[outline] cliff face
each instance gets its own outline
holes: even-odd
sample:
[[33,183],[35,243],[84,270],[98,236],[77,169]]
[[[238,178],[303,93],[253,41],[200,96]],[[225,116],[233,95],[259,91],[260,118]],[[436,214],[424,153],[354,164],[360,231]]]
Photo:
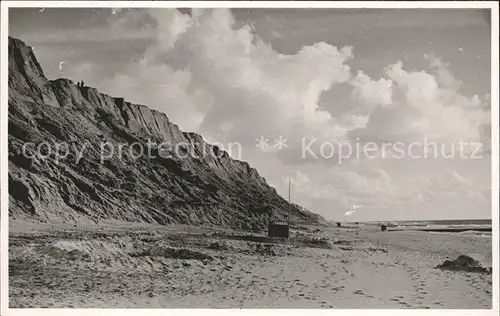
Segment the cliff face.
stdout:
[[[9,38],[9,216],[51,221],[55,220],[76,221],[83,218],[93,220],[114,219],[155,223],[178,223],[195,224],[208,223],[236,228],[263,228],[271,217],[283,221],[291,206],[292,216],[308,221],[316,219],[315,215],[302,212],[294,205],[290,205],[252,168],[245,162],[234,160],[226,153],[204,142],[200,135],[183,132],[163,113],[100,93],[92,87],[79,87],[69,79],[47,80],[30,47],[17,39]],[[150,154],[134,159],[139,154],[128,147],[118,154],[119,145],[142,144],[146,149],[148,143],[169,143],[173,145],[161,153],[153,146]],[[190,144],[182,148],[191,155],[181,157],[169,153],[176,144]],[[217,155],[203,155],[213,150]],[[54,154],[59,143],[59,155]],[[107,156],[102,159],[103,147]],[[116,153],[110,155],[111,147]]]

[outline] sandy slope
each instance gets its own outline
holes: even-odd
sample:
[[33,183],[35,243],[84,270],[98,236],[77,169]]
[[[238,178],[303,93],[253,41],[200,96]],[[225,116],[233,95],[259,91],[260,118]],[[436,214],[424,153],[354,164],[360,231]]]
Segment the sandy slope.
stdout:
[[491,275],[475,273],[443,271],[433,268],[448,258],[452,259],[461,254],[473,255],[487,266],[491,266],[491,239],[477,237],[419,232],[382,232],[331,228],[321,233],[327,235],[331,241],[317,245],[299,240],[311,240],[311,236],[297,238],[294,245],[262,244],[246,240],[237,240],[228,230],[222,235],[213,234],[216,230],[180,226],[162,227],[125,225],[118,223],[95,226],[68,227],[63,225],[35,224],[12,222],[10,228],[10,307],[130,307],[153,308],[183,307],[256,308],[491,308]]

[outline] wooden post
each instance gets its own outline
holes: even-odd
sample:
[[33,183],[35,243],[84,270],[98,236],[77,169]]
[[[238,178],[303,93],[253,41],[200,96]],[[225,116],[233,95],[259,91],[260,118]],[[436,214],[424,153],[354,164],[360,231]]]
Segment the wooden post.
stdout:
[[288,217],[288,224],[289,236],[290,234],[291,218],[291,206],[292,208],[291,201],[291,179],[289,179],[289,200]]

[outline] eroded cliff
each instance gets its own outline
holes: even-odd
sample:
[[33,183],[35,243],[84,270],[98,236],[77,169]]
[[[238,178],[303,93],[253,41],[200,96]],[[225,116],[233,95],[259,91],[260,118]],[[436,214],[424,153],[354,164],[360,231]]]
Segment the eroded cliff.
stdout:
[[[285,219],[290,207],[293,217],[308,221],[315,220],[316,216],[287,203],[258,173],[245,162],[232,159],[226,152],[205,142],[200,135],[183,132],[163,113],[98,92],[95,88],[78,86],[69,79],[47,80],[31,48],[18,39],[9,38],[9,215],[47,221],[58,220],[68,221],[114,219],[155,223],[176,223],[197,224],[208,223],[236,228],[253,229],[264,228],[270,218]],[[170,143],[173,151],[176,144],[190,144],[183,149],[190,154],[184,156],[159,154],[159,149],[147,144]],[[135,143],[151,149],[151,154],[139,156],[136,151],[124,150],[119,154],[115,152],[120,144],[130,145]],[[107,148],[106,160],[102,158],[103,148]]]

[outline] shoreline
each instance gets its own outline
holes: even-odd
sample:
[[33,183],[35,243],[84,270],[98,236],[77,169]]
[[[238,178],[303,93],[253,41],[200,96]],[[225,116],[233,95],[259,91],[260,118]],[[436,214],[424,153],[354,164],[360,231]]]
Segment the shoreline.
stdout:
[[425,227],[421,228],[417,227],[408,227],[397,229],[399,228],[388,228],[388,231],[417,231],[438,232],[463,232],[467,231],[488,232],[492,232],[492,228],[491,226],[487,227],[477,227],[465,226],[463,227]]

